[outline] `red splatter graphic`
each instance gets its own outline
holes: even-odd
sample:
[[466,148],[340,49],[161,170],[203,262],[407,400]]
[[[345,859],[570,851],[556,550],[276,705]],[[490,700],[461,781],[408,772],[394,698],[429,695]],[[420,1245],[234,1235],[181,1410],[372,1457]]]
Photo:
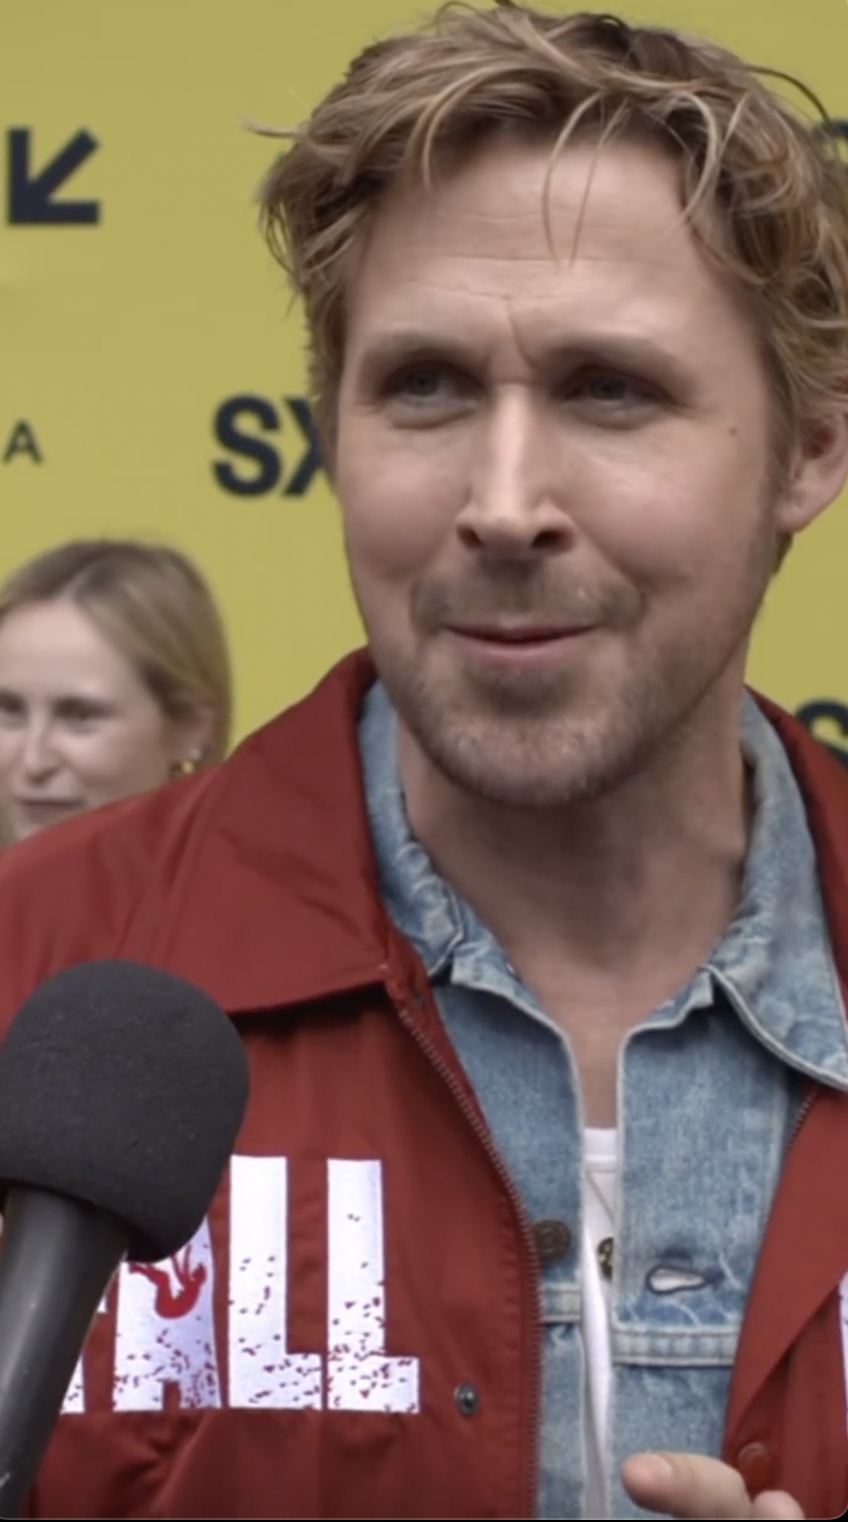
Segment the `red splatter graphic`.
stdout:
[[161,1319],[176,1320],[188,1314],[196,1305],[207,1276],[207,1268],[203,1263],[191,1268],[191,1243],[181,1253],[173,1255],[170,1260],[177,1289],[173,1290],[170,1270],[154,1264],[133,1263],[129,1265],[130,1272],[143,1275],[156,1287],[155,1310]]

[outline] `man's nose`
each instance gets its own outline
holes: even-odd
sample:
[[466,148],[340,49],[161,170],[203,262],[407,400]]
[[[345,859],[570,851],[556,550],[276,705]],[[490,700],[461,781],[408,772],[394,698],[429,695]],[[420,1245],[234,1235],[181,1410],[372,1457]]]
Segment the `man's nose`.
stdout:
[[574,525],[563,503],[564,492],[562,447],[555,421],[533,397],[521,391],[501,399],[481,425],[472,464],[468,498],[455,527],[466,548],[506,558],[554,554],[567,548],[574,538]]

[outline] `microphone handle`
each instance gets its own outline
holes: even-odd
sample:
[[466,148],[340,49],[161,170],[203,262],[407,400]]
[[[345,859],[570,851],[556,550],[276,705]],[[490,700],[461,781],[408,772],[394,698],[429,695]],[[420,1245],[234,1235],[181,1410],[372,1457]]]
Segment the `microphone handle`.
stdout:
[[88,1204],[40,1189],[11,1185],[6,1198],[0,1264],[0,1518],[19,1518],[48,1444],[94,1315],[128,1244],[128,1229],[115,1217]]

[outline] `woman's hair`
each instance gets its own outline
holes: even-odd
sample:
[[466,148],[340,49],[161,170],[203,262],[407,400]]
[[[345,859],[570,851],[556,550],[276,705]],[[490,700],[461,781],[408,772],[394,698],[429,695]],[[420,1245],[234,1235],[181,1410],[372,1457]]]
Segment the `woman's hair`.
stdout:
[[[269,245],[305,302],[310,344],[310,380],[320,431],[332,458],[338,389],[345,348],[347,274],[382,198],[400,179],[430,185],[436,172],[505,134],[561,150],[569,140],[634,139],[658,144],[679,163],[683,212],[707,251],[746,293],[754,312],[776,403],[776,453],[784,465],[795,444],[841,414],[848,400],[848,213],[845,178],[833,125],[812,92],[791,76],[749,65],[712,43],[660,28],[632,26],[611,15],[580,13],[556,16],[503,0],[492,10],[452,2],[442,7],[423,30],[371,45],[354,60],[346,75],[299,128],[256,128],[291,143],[269,172],[262,193],[261,219]],[[794,87],[819,120],[815,125],[762,83],[763,76]]]
[[224,758],[229,740],[232,703],[229,655],[221,617],[207,583],[190,560],[172,548],[128,540],[74,540],[38,555],[10,574],[0,586],[0,622],[16,609],[59,599],[70,600],[83,609],[104,635],[131,661],[167,716],[178,721],[207,709],[212,715],[211,739],[202,761],[211,764]]

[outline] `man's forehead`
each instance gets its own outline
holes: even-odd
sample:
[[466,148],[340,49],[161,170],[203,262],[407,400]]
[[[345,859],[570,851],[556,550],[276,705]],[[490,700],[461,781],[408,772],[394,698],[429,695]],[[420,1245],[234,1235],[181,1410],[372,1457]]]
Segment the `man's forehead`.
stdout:
[[375,214],[371,244],[390,239],[428,250],[477,248],[481,254],[530,260],[551,256],[568,259],[592,237],[625,248],[636,240],[657,244],[658,254],[667,244],[670,236],[685,243],[692,235],[683,222],[679,169],[653,146],[622,141],[599,146],[584,143],[567,146],[553,157],[551,147],[527,144],[501,144],[485,149],[428,186],[402,181],[388,193]]
[[557,261],[545,254],[536,261],[466,256],[378,261],[365,268],[348,293],[348,339],[357,349],[363,344],[385,363],[436,343],[457,341],[487,347],[491,342],[511,336],[548,352],[560,345],[587,348],[603,337],[685,345],[694,327],[709,326],[714,334],[735,305],[722,280],[707,272],[687,270],[631,255],[603,258],[589,255]]
[[588,144],[567,148],[552,165],[549,148],[512,145],[485,152],[430,188],[407,184],[394,190],[376,212],[369,233],[351,270],[350,296],[408,303],[428,296],[442,305],[469,297],[497,297],[511,293],[542,302],[604,286],[678,289],[691,295],[695,285],[703,296],[722,282],[684,221],[676,170],[659,151],[640,144],[610,144],[598,153]]

